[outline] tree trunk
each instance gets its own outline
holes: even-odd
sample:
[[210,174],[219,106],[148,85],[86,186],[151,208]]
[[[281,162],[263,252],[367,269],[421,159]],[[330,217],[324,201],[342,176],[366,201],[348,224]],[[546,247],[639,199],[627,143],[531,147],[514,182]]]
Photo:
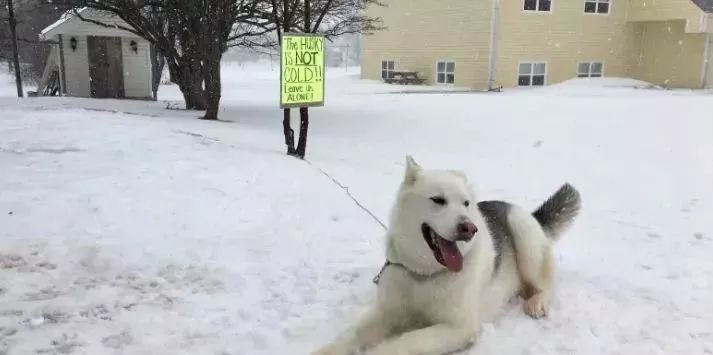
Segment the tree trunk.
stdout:
[[205,102],[204,92],[202,84],[204,79],[200,70],[195,71],[188,63],[188,60],[184,59],[166,58],[172,82],[176,84],[183,95],[185,106],[187,110],[205,110],[206,105]]
[[200,70],[195,71],[195,65],[189,66],[185,64],[180,73],[178,82],[179,88],[183,94],[187,110],[205,110],[207,105],[206,106],[205,93],[203,87],[203,76]]
[[300,159],[304,159],[306,153],[308,132],[309,120],[309,107],[300,107],[300,130],[298,143],[296,151],[296,156],[300,158]]
[[189,63],[188,75],[191,95],[193,100],[192,110],[205,110],[207,106],[204,84],[204,69],[199,57],[188,58],[190,65]]
[[19,53],[17,39],[17,35],[16,31],[17,23],[14,13],[14,9],[13,0],[8,0],[7,3],[8,9],[9,23],[11,34],[14,67],[15,71],[15,75],[17,90],[17,94],[20,98],[24,97],[22,83],[21,73],[21,69],[19,61]]
[[205,98],[204,91],[202,87],[202,80],[198,81],[192,76],[194,75],[189,75],[189,77],[180,79],[178,84],[181,91],[183,95],[187,111],[188,110],[205,110],[207,106]]
[[206,112],[202,119],[211,120],[217,120],[221,96],[221,71],[220,64],[222,55],[219,50],[217,53],[211,53],[211,58],[205,61],[204,69],[205,73],[205,88],[207,107]]
[[157,95],[161,82],[163,71],[166,65],[166,61],[164,57],[159,53],[154,45],[151,45],[150,48],[151,54],[152,76],[152,95],[154,100],[157,100]]
[[[309,107],[300,107],[300,127],[298,143],[296,151],[296,156],[301,159],[305,159],[307,144],[309,121]],[[307,33],[313,32],[311,30],[311,11],[310,0],[304,0],[304,32]]]
[[[283,132],[287,149],[287,154],[291,156],[296,156],[296,152],[294,138],[294,131],[291,127],[291,108],[285,108],[283,112]],[[285,20],[282,24],[284,33],[288,33],[290,30],[290,24],[288,20]],[[284,13],[289,13],[289,2],[285,0],[284,5]],[[277,18],[277,8],[273,7],[274,14],[276,23],[280,26],[279,20]],[[278,36],[281,43],[281,35],[278,29]],[[282,63],[280,69],[282,71]],[[281,62],[284,59],[280,58]]]
[[287,154],[292,156],[296,155],[294,140],[294,131],[291,127],[291,111],[289,108],[285,108],[283,115],[283,131],[285,139],[285,143],[287,147]]

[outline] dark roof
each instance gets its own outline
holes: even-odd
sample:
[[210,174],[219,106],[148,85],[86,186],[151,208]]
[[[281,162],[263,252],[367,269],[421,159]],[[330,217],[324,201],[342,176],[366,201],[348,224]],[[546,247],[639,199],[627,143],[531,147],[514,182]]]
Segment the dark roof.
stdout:
[[713,0],[692,0],[693,2],[705,12],[709,13],[713,13]]

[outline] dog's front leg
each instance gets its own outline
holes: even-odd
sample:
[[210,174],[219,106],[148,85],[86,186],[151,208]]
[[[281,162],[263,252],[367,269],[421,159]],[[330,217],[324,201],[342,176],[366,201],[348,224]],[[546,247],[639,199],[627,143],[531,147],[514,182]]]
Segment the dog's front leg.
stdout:
[[366,354],[371,355],[441,355],[465,349],[474,343],[476,335],[476,331],[469,327],[462,327],[446,324],[440,324],[412,331],[403,334],[378,345]]
[[377,307],[374,307],[365,313],[360,319],[356,325],[342,334],[334,341],[328,345],[312,354],[313,355],[350,355],[366,347],[382,341],[392,333],[396,316]]

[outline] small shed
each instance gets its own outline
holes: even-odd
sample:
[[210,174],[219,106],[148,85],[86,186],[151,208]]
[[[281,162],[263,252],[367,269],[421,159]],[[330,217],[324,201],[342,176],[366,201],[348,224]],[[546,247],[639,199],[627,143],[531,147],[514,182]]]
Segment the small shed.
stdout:
[[[50,81],[56,82],[62,94],[77,97],[150,99],[155,100],[158,83],[152,45],[143,38],[121,28],[131,28],[122,19],[110,13],[88,8],[66,12],[58,21],[43,30],[39,38],[44,41],[51,41],[53,46],[38,92],[52,92],[52,90],[42,90],[43,85],[47,86]],[[94,20],[110,26],[106,27],[84,20]]]

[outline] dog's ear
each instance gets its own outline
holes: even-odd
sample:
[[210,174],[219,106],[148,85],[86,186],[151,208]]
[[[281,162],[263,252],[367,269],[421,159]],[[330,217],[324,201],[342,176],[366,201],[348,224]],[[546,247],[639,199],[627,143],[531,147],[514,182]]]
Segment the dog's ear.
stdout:
[[412,156],[408,155],[406,158],[406,168],[404,180],[404,184],[408,185],[412,185],[416,182],[417,178],[420,173],[422,169],[420,165],[414,160]]
[[468,181],[466,174],[464,172],[457,170],[449,170],[449,172],[456,176],[460,178],[465,182],[469,182]]

